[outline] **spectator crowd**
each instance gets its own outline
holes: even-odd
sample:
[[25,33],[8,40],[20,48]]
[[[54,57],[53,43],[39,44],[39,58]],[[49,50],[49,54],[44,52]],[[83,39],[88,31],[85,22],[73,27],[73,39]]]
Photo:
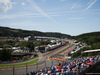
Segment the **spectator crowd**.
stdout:
[[41,69],[37,70],[39,71],[33,72],[35,71],[28,73],[23,74],[26,75],[78,75],[78,73],[82,72],[87,68],[93,65],[98,62],[99,62],[100,58],[100,56],[93,56],[91,57],[86,57],[75,59],[70,60],[63,62],[59,63],[58,65],[54,65],[50,67],[45,67]]

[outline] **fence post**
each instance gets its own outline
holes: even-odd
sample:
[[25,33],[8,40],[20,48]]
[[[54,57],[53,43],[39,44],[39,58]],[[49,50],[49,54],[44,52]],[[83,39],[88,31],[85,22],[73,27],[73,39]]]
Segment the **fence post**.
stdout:
[[45,61],[45,68],[46,66],[46,59]]
[[52,62],[52,67],[53,65],[53,60],[51,60]]
[[27,62],[26,64],[26,75],[27,73]]
[[59,65],[59,61],[58,59],[58,63]]
[[38,70],[38,61],[37,63],[37,72]]
[[13,75],[14,75],[15,68],[14,67],[14,63],[13,65]]

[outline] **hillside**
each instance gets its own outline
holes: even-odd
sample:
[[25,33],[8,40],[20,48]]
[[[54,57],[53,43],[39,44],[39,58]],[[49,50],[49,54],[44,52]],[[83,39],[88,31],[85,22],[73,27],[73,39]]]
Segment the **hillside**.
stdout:
[[[87,44],[87,46],[81,49],[72,55],[73,58],[77,57],[81,55],[81,51],[82,52],[86,50],[89,50],[100,49],[100,32],[90,32],[92,33],[87,33],[79,35],[75,37],[76,40],[81,41]],[[82,55],[85,56],[89,56],[100,55],[100,52],[92,52],[94,53],[90,52],[92,53],[86,53]]]
[[71,36],[66,34],[59,33],[55,32],[46,32],[34,31],[24,30],[20,29],[16,29],[5,27],[0,27],[0,37],[20,37],[31,36],[29,35],[34,36],[46,36],[51,37],[64,38],[71,38]]
[[86,44],[91,45],[95,43],[100,43],[100,32],[90,32],[92,33],[87,33],[76,36],[75,39],[77,39],[79,41],[85,42]]

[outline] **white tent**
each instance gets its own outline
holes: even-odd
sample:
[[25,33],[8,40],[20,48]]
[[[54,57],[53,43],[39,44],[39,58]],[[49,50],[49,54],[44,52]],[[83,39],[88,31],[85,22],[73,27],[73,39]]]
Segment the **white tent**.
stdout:
[[97,52],[100,51],[100,49],[95,49],[97,50],[87,50],[81,53],[83,53],[93,52]]

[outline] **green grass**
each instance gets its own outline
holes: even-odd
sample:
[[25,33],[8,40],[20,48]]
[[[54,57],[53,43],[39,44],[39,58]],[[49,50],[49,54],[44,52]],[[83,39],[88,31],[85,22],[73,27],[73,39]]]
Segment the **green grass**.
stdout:
[[[67,49],[69,49],[69,48],[74,46],[74,44],[73,44],[68,47],[66,47],[54,55],[59,55],[59,54]],[[50,58],[52,59],[52,55]]]
[[[30,65],[35,63],[40,59],[36,59],[28,62],[16,64],[15,63],[14,66],[22,66],[27,65],[25,64]],[[13,64],[3,64],[1,65],[0,66],[1,67],[6,67],[13,66],[13,65]]]
[[73,44],[69,46],[70,47],[65,48],[56,54],[58,55],[62,52],[71,47],[75,45]]

